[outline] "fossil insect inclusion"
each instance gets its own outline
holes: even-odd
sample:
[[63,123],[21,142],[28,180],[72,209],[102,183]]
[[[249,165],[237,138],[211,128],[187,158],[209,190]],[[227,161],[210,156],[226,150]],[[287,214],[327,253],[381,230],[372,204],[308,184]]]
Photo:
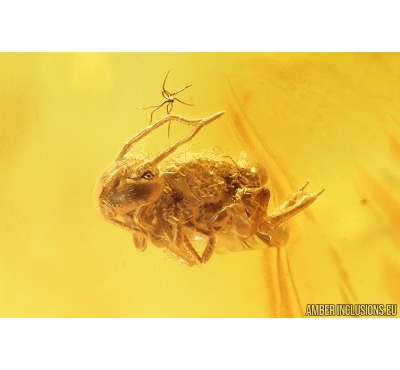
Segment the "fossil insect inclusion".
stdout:
[[[235,251],[239,250],[254,249],[253,245],[277,246],[282,244],[282,235],[280,225],[313,203],[322,192],[305,193],[304,190],[308,183],[304,184],[276,209],[272,213],[267,211],[271,191],[266,186],[266,171],[262,166],[249,163],[243,153],[237,161],[230,156],[209,152],[196,154],[176,152],[178,148],[192,140],[202,128],[220,118],[225,113],[221,111],[207,117],[196,119],[192,119],[177,115],[168,115],[149,125],[133,137],[125,144],[113,163],[100,176],[96,185],[96,201],[100,211],[106,220],[127,230],[132,234],[134,245],[140,251],[145,251],[149,242],[190,266],[207,262],[214,252],[220,252],[219,244],[225,244],[225,250]],[[190,133],[150,159],[145,154],[135,150],[134,145],[147,135],[163,125],[175,121],[193,127]],[[235,238],[240,241],[231,243]]]

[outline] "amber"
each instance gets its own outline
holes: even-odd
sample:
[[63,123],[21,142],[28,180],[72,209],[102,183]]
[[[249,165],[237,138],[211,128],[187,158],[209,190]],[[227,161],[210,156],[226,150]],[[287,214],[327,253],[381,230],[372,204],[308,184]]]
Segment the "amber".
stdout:
[[[230,54],[172,53],[168,54],[124,53],[5,53],[0,55],[0,154],[1,158],[0,265],[0,317],[303,317],[309,304],[400,304],[399,276],[400,272],[400,84],[399,80],[400,56],[395,53],[312,53],[292,54],[246,53]],[[143,254],[134,248],[129,232],[106,223],[95,212],[92,205],[92,188],[99,174],[120,150],[123,143],[149,123],[151,110],[137,108],[161,103],[161,84],[169,70],[166,88],[172,93],[191,83],[178,97],[194,106],[175,103],[171,113],[191,117],[203,117],[221,110],[227,111],[224,117],[212,124],[212,132],[201,130],[188,150],[196,152],[214,146],[236,159],[245,151],[250,161],[261,164],[266,168],[271,196],[269,207],[276,208],[306,180],[314,190],[326,190],[310,207],[287,221],[288,240],[285,247],[215,255],[203,266],[190,268],[178,263],[155,248],[148,248]],[[139,145],[137,149],[151,158],[187,133],[190,128],[171,124],[169,138],[167,126]],[[163,108],[154,112],[153,122],[167,113]]]

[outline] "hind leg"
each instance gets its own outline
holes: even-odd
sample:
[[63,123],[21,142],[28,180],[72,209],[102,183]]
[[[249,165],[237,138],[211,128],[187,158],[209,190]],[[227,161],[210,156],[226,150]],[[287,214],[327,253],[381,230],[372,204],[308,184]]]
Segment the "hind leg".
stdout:
[[217,233],[225,233],[234,230],[240,238],[247,238],[253,235],[257,230],[261,221],[265,216],[270,194],[268,188],[259,188],[255,189],[241,189],[237,192],[235,202],[230,205],[225,207],[212,218],[209,223],[209,227]]
[[306,182],[293,194],[286,201],[281,204],[277,210],[268,215],[267,220],[261,225],[264,229],[266,225],[270,229],[274,229],[309,206],[324,192],[324,189],[320,191],[311,193],[302,193],[308,184],[308,182]]

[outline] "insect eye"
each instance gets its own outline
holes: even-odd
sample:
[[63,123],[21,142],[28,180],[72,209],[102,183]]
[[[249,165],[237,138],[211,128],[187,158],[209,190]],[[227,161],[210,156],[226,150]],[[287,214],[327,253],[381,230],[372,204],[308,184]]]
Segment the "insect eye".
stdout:
[[149,171],[144,172],[142,176],[142,178],[147,179],[145,180],[149,180],[153,178],[154,176],[154,175],[151,171],[147,170]]

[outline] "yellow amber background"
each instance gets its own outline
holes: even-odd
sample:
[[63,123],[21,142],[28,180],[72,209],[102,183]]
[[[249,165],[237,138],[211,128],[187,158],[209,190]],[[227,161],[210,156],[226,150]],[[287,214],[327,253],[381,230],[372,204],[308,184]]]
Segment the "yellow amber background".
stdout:
[[[400,303],[400,54],[307,53],[303,54],[221,53],[1,53],[0,58],[0,155],[1,181],[0,204],[0,317],[302,317],[309,303]],[[172,92],[188,84],[194,85],[180,94],[179,98],[196,106],[190,107],[176,103],[172,113],[198,118],[225,109],[226,115],[202,130],[189,149],[194,152],[215,145],[236,158],[244,149],[252,160],[263,163],[267,169],[272,196],[271,210],[308,179],[310,192],[326,188],[325,193],[310,207],[287,223],[290,239],[286,247],[213,256],[205,266],[190,268],[182,265],[151,245],[143,254],[135,249],[129,233],[110,224],[98,216],[92,204],[92,189],[99,174],[113,159],[127,139],[149,123],[150,111],[134,108],[161,103],[161,83],[170,68],[166,88]],[[171,138],[163,128],[138,147],[153,155],[186,133],[179,123],[171,125]],[[166,113],[161,110],[154,114],[155,120]]]

